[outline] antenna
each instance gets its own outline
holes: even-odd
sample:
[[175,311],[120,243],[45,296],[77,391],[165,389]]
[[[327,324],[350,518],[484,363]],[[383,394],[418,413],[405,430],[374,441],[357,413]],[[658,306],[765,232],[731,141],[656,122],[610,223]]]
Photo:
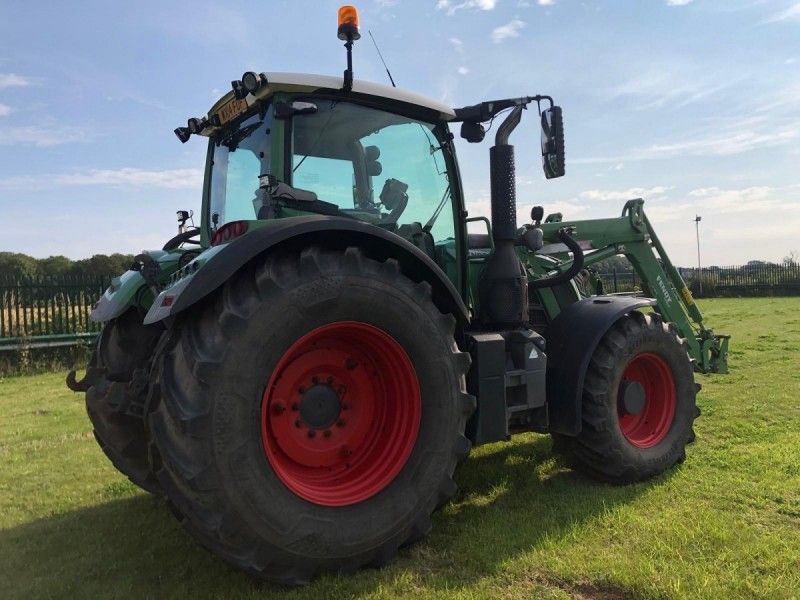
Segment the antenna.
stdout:
[[368,30],[369,35],[375,47],[381,61],[385,69],[393,88],[394,87],[397,87],[395,83],[387,65],[383,57],[374,37],[371,32],[371,30]]

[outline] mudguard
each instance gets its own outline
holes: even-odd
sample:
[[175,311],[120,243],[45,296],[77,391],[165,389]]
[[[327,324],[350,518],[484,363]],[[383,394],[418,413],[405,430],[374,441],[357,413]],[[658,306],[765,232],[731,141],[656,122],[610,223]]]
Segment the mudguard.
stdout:
[[655,299],[627,296],[594,296],[567,306],[550,324],[546,333],[548,362],[547,377],[547,397],[550,431],[567,435],[577,435],[581,430],[581,404],[584,379],[591,357],[602,337],[619,318],[635,309],[656,304]]
[[188,308],[221,286],[246,263],[260,254],[285,242],[296,243],[298,248],[314,244],[343,249],[349,246],[360,246],[377,259],[393,258],[398,260],[405,274],[416,281],[427,281],[432,287],[434,301],[440,309],[452,313],[462,324],[469,321],[468,311],[459,293],[445,274],[429,256],[408,241],[387,230],[353,219],[320,215],[310,215],[273,220],[226,244],[213,247],[196,258],[199,265],[195,270],[187,269],[187,274],[162,292],[155,300],[144,320],[145,324],[154,323],[175,315]]
[[[140,271],[128,270],[119,276],[112,279],[110,284],[93,308],[89,317],[93,322],[104,322],[118,317],[134,304],[141,289],[148,286]],[[155,250],[146,253],[158,263],[163,278],[165,278],[176,269],[181,253]]]
[[146,284],[141,274],[137,271],[129,270],[112,280],[110,285],[105,291],[90,313],[90,320],[98,322],[104,322],[116,318],[128,309],[137,293]]

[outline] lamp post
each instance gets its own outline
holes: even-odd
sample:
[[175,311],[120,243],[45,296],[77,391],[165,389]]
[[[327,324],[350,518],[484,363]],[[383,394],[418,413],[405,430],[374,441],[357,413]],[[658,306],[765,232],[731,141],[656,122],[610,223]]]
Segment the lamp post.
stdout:
[[700,252],[699,229],[699,223],[703,218],[697,214],[694,220],[696,227],[697,250],[698,280],[698,289],[700,294],[702,295],[702,276],[701,267]]

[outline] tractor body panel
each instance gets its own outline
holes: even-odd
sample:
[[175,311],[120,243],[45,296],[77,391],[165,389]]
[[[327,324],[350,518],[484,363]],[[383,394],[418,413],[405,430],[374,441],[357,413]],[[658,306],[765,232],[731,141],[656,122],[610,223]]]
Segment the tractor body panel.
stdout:
[[564,309],[549,326],[546,332],[548,360],[547,385],[548,431],[570,435],[578,435],[581,427],[581,399],[584,379],[589,362],[599,341],[615,322],[624,315],[636,309],[655,305],[655,300],[648,298],[621,296],[594,296],[572,304]]
[[[114,278],[94,307],[90,315],[90,319],[96,322],[106,322],[119,316],[131,307],[135,305],[143,309],[147,309],[155,296],[142,275],[141,271],[131,269]],[[158,264],[159,276],[159,283],[163,283],[177,268],[184,251],[168,252],[160,250],[146,252]]]
[[353,219],[320,215],[308,215],[278,219],[266,222],[260,227],[226,244],[212,247],[184,267],[185,276],[179,277],[157,297],[145,319],[147,325],[175,315],[191,306],[218,288],[248,262],[261,254],[283,245],[293,245],[298,250],[314,244],[323,244],[327,247],[342,248],[359,245],[370,254],[383,259],[392,258],[398,261],[404,273],[416,281],[425,281],[432,286],[434,300],[441,310],[452,313],[464,324],[469,321],[469,313],[458,291],[442,269],[424,252],[405,239],[381,228]]

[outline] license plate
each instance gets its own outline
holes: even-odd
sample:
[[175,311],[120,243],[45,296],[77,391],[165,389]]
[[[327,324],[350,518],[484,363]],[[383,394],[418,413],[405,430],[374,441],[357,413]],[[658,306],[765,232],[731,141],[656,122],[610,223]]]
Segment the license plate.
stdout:
[[221,107],[217,113],[221,124],[223,125],[234,119],[247,109],[247,103],[245,99],[238,99],[234,98]]

